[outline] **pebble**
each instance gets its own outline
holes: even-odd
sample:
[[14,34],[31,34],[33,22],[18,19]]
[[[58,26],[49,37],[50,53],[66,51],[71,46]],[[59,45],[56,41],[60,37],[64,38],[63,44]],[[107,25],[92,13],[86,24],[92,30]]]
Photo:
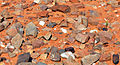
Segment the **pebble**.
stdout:
[[63,28],[59,29],[64,33],[67,33],[67,30]]
[[119,62],[119,55],[117,54],[113,54],[113,62],[114,64],[118,64]]
[[47,59],[48,55],[49,54],[41,54],[39,58],[43,60]]
[[47,64],[40,62],[38,62],[37,65],[47,65]]
[[72,56],[73,59],[75,59],[75,57],[73,53],[69,51],[67,52],[65,52],[61,54],[61,57],[65,58],[69,58],[69,56]]
[[44,37],[46,40],[50,40],[52,38],[52,34],[53,33],[50,32],[46,33],[46,35],[44,35]]
[[39,48],[44,45],[44,42],[41,40],[34,40],[32,43],[33,48]]
[[40,21],[39,23],[42,27],[43,25],[44,27],[45,23],[44,21]]

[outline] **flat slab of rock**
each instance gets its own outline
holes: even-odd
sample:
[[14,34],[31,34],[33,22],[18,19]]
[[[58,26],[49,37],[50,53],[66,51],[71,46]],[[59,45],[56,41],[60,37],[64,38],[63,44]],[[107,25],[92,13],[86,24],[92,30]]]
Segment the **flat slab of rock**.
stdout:
[[39,48],[44,45],[44,42],[41,40],[34,40],[32,43],[33,48]]
[[53,33],[49,32],[43,37],[47,40],[50,40],[52,36],[52,34]]
[[36,24],[34,24],[31,22],[27,24],[25,29],[26,31],[26,35],[29,36],[31,35],[36,37],[38,33],[37,27],[34,25]]
[[99,60],[100,56],[100,54],[90,54],[92,55],[88,55],[84,57],[81,59],[82,65],[91,65],[95,62]]
[[85,34],[78,33],[75,37],[76,40],[82,43],[86,43],[89,39],[90,37],[87,35],[83,35]]

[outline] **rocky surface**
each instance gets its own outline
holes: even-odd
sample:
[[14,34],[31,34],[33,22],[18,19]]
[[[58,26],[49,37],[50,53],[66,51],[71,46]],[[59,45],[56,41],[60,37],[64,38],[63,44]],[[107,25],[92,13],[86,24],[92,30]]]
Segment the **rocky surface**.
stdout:
[[112,65],[117,64],[115,65],[120,65],[119,59],[120,51],[120,22],[119,24],[120,18],[120,0],[11,0],[0,0],[0,65]]

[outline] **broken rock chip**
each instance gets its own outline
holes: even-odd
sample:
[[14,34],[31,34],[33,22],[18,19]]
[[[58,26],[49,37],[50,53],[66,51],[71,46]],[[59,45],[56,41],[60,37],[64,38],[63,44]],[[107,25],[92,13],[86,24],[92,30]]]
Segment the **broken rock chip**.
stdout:
[[70,55],[74,60],[75,58],[75,57],[73,53],[69,51],[67,52],[65,52],[61,54],[61,57],[65,58],[69,58]]
[[86,43],[89,39],[90,37],[89,36],[84,34],[78,33],[75,37],[76,40],[82,43]]
[[32,43],[33,48],[39,48],[44,45],[44,42],[41,40],[34,40]]
[[60,53],[59,55],[58,48],[56,47],[52,47],[51,49],[51,53],[50,58],[51,60],[57,62],[61,60]]
[[91,54],[89,55],[88,55],[84,57],[81,59],[82,65],[90,65],[99,60],[100,56],[100,54]]
[[50,8],[54,11],[59,11],[65,13],[71,12],[69,11],[71,10],[70,7],[67,5],[56,5]]
[[38,33],[37,27],[34,25],[36,24],[34,24],[31,22],[27,24],[25,29],[26,31],[26,35],[29,36],[31,35],[36,37]]
[[30,58],[30,53],[25,53],[20,55],[19,55],[17,60],[17,64],[15,65],[17,65],[22,62],[27,62],[32,60],[30,60],[31,56]]
[[12,38],[11,42],[12,44],[15,48],[19,48],[21,46],[22,42],[22,36],[18,33]]

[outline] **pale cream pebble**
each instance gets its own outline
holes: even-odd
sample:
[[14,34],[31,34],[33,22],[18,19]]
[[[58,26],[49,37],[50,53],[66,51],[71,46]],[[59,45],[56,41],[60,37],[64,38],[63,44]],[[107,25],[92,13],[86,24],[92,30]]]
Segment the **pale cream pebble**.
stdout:
[[44,21],[40,21],[39,24],[42,26],[44,26],[45,22]]

